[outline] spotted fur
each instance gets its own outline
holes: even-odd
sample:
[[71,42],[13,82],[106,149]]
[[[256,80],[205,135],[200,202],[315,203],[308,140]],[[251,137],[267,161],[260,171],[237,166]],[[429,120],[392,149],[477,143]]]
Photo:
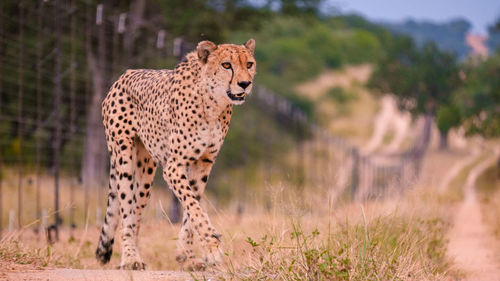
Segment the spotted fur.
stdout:
[[[208,41],[199,42],[196,50],[188,54],[185,59],[172,70],[128,70],[114,83],[102,104],[102,111],[108,150],[110,154],[110,178],[107,211],[95,257],[103,264],[110,261],[115,232],[120,221],[122,225],[122,249],[121,268],[143,270],[145,265],[139,253],[137,243],[142,211],[146,206],[151,195],[151,188],[157,165],[163,168],[163,177],[181,203],[184,215],[178,242],[177,260],[183,268],[197,270],[205,268],[209,263],[220,261],[220,235],[212,225],[207,214],[201,207],[199,201],[204,191],[212,167],[226,135],[234,104],[242,104],[251,90],[257,64],[253,56],[255,41],[251,39],[243,45],[224,44],[218,45]],[[193,250],[193,241],[197,236],[204,253],[204,259],[196,259]]]

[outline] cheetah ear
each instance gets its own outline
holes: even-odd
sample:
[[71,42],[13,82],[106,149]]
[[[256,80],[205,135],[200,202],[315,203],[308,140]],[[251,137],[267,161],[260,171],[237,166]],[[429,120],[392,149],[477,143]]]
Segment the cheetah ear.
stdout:
[[250,50],[253,55],[255,48],[255,40],[252,38],[248,40],[244,45],[246,48]]
[[197,53],[200,60],[204,65],[207,61],[208,57],[210,54],[211,53],[217,49],[217,47],[213,42],[209,41],[202,41],[198,43],[197,48]]

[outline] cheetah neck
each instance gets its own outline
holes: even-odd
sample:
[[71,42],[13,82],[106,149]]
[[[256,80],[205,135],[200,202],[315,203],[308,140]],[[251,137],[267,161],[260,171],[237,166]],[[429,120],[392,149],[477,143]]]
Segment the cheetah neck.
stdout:
[[202,102],[203,112],[204,116],[209,122],[218,120],[223,116],[221,115],[226,115],[227,111],[232,111],[232,104],[228,102],[226,103],[222,103],[216,100],[207,90],[203,95],[202,98]]

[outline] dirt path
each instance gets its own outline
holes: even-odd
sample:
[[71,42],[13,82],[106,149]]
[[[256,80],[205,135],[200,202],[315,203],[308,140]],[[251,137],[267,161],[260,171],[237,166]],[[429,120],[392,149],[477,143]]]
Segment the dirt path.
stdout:
[[471,154],[465,158],[455,163],[452,167],[445,175],[442,179],[438,187],[438,191],[441,193],[444,193],[454,178],[457,177],[460,172],[468,165],[472,163],[481,155],[481,151],[477,145],[474,145]]
[[0,275],[1,280],[23,280],[48,280],[55,281],[78,280],[120,281],[125,280],[132,280],[136,281],[145,280],[167,280],[171,281],[190,280],[219,280],[214,278],[214,274],[206,273],[195,273],[191,274],[186,272],[162,271],[134,271],[112,270],[89,270],[67,269],[50,269],[48,270],[36,270],[25,272],[9,272]]
[[470,172],[465,183],[464,190],[465,198],[455,217],[454,225],[449,235],[449,242],[448,255],[453,258],[458,269],[466,273],[465,281],[479,280],[490,281],[500,280],[500,265],[494,258],[496,242],[483,222],[479,203],[477,199],[475,188],[475,183],[478,177],[490,166],[495,163],[497,155],[493,155],[476,165]]

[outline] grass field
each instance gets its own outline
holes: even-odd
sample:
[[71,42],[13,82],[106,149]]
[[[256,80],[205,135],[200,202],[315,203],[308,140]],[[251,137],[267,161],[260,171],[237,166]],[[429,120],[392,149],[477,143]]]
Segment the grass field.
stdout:
[[477,187],[479,195],[482,205],[482,211],[483,217],[485,221],[491,228],[496,238],[500,238],[500,221],[497,219],[500,215],[500,167],[497,165],[495,165],[486,170],[478,179],[477,183]]
[[[443,280],[448,273],[450,263],[445,256],[446,246],[445,234],[450,224],[450,212],[446,204],[431,195],[435,173],[417,186],[403,194],[367,202],[341,203],[333,204],[327,199],[319,200],[310,204],[301,204],[301,198],[283,188],[276,187],[275,195],[271,199],[274,207],[265,212],[261,209],[247,210],[241,217],[228,209],[216,210],[208,199],[203,204],[211,215],[215,226],[223,235],[223,249],[226,254],[225,264],[216,269],[227,279],[249,280]],[[43,236],[38,237],[29,226],[20,232],[4,233],[0,248],[0,255],[5,267],[26,268],[63,267],[93,269],[102,268],[93,257],[100,230],[93,223],[71,231],[67,228],[62,229],[60,242],[50,245]],[[177,233],[181,226],[170,224],[167,219],[149,216],[141,228],[139,246],[143,257],[151,270],[174,270],[179,269],[174,259]],[[118,239],[111,261],[105,268],[114,268],[120,264],[120,243]],[[435,169],[441,159],[437,156],[425,166],[427,170]],[[156,191],[152,203],[165,196]],[[149,212],[154,212],[154,207],[148,207]]]

